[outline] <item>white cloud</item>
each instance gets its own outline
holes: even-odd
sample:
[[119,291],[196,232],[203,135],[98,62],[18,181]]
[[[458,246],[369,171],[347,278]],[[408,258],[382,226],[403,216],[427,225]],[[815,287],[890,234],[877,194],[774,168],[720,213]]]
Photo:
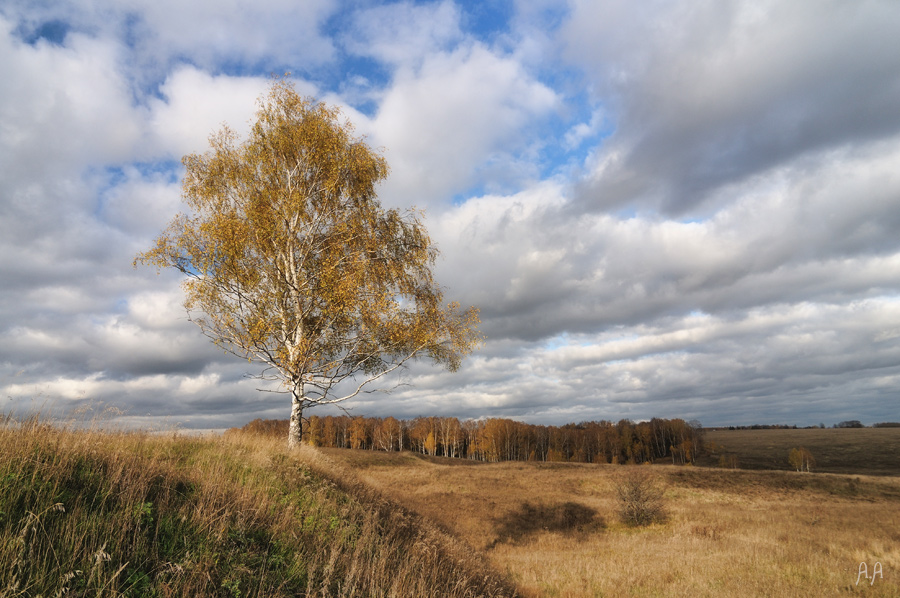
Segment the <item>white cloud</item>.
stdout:
[[182,328],[181,321],[185,320],[185,312],[182,304],[184,299],[180,284],[164,291],[149,291],[134,293],[128,298],[128,307],[129,315],[136,325],[142,328],[154,330],[162,330],[176,326]]
[[214,76],[192,67],[181,67],[170,75],[159,89],[163,98],[151,100],[150,126],[160,148],[163,152],[179,159],[184,155],[192,153],[204,153],[208,148],[208,137],[227,124],[241,138],[245,138],[249,132],[251,120],[257,108],[257,100],[264,92],[268,84],[264,77],[242,78],[223,76]]
[[146,29],[148,52],[157,49],[175,56],[182,55],[209,67],[223,60],[254,61],[280,54],[286,58],[297,59],[301,48],[305,60],[324,62],[333,58],[333,48],[329,40],[320,35],[318,29],[322,22],[335,8],[335,3],[330,0],[306,0],[300,3],[290,0],[199,0],[191,2],[182,2],[178,0],[130,0],[125,3],[110,3],[125,14],[138,15],[138,22],[131,27]]
[[182,393],[193,394],[215,392],[216,388],[220,381],[220,376],[216,373],[212,373],[189,377],[184,377],[180,382],[178,388],[178,392]]
[[107,224],[117,230],[127,233],[133,245],[128,249],[134,253],[147,247],[152,238],[160,233],[176,213],[183,210],[180,181],[176,177],[178,171],[172,172],[168,167],[159,172],[143,172],[136,164],[123,165],[119,171],[121,176],[103,192],[101,199],[102,207],[99,214]]
[[32,46],[18,40],[13,32],[15,26],[0,15],[0,51],[5,58],[0,65],[0,75],[4,82],[4,93],[0,99],[0,121],[3,133],[0,144],[0,168],[6,181],[40,182],[47,178],[76,174],[85,167],[117,159],[133,152],[141,139],[140,113],[132,104],[130,90],[119,75],[121,47],[114,42],[73,34],[68,39],[66,48],[40,42]]
[[22,31],[29,36],[40,31],[43,26],[50,22],[67,30],[66,45],[70,36],[83,33],[102,39],[119,39],[127,50],[130,80],[151,86],[173,66],[182,63],[193,64],[212,72],[253,69],[264,76],[272,74],[265,69],[302,67],[316,69],[335,60],[335,49],[331,39],[321,33],[322,27],[340,6],[333,0],[305,0],[301,2],[290,0],[196,0],[188,3],[175,0],[92,0],[88,2],[50,3],[12,2],[4,12],[12,18],[20,21]]
[[[566,11],[550,2],[515,3],[516,13],[473,25],[480,12],[451,2],[347,5],[333,2],[100,2],[6,4],[0,11],[0,70],[5,92],[0,99],[0,389],[21,404],[42,393],[77,405],[90,398],[129,405],[132,421],[160,412],[213,427],[286,414],[281,397],[254,394],[253,367],[220,353],[184,316],[177,276],[130,268],[132,260],[181,208],[177,158],[207,149],[207,137],[226,122],[242,136],[271,71],[296,70],[298,90],[340,106],[373,146],[383,146],[393,170],[380,195],[388,206],[428,208],[426,223],[442,252],[436,273],[449,298],[480,306],[489,342],[454,375],[417,363],[408,373],[416,388],[358,399],[357,413],[398,415],[517,416],[543,424],[581,419],[668,416],[737,423],[887,419],[900,371],[896,297],[900,295],[900,210],[900,101],[900,10],[886,2],[813,5],[766,2],[572,2]],[[60,34],[38,39],[46,23],[55,23]],[[844,414],[849,396],[858,412]]]
[[464,37],[460,27],[460,12],[453,2],[445,1],[439,3],[418,5],[408,2],[376,6],[354,13],[351,22],[351,30],[344,34],[344,44],[350,52],[373,58],[393,66],[418,67],[424,58],[450,49]]
[[388,147],[387,156],[392,168],[392,178],[386,185],[385,196],[402,205],[440,203],[473,185],[490,181],[493,176],[502,181],[507,167],[526,144],[521,132],[532,120],[545,118],[559,100],[553,91],[535,79],[513,59],[497,56],[478,43],[451,52],[432,55],[425,59],[420,70],[400,70],[389,91],[385,93],[371,127],[374,143]]

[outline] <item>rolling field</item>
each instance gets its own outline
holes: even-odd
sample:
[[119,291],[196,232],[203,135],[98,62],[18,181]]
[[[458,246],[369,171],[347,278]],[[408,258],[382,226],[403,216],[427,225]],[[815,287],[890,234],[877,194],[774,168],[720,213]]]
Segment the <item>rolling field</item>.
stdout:
[[704,464],[715,465],[720,454],[735,455],[739,468],[752,469],[791,469],[788,459],[789,451],[795,447],[803,447],[809,450],[815,458],[817,472],[881,475],[900,475],[900,428],[861,428],[825,429],[720,430],[706,430],[706,442],[713,450],[713,455],[704,460]]
[[[626,466],[511,462],[490,464],[425,457],[411,453],[384,453],[331,449],[326,454],[356,470],[361,478],[395,500],[441,525],[484,553],[493,566],[510,574],[525,595],[570,597],[593,596],[729,596],[812,597],[854,595],[867,596],[900,596],[900,478],[768,471],[750,471],[667,466],[637,466],[652,475],[663,489],[668,519],[640,529],[619,522],[616,489],[630,468]],[[873,580],[859,577],[861,562],[871,574],[877,561],[883,574]]]
[[[110,596],[473,596],[768,596],[900,596],[900,476],[892,475],[888,453],[899,435],[897,430],[789,430],[725,431],[710,438],[720,452],[735,451],[752,465],[802,444],[832,469],[856,470],[856,475],[658,465],[629,466],[530,462],[488,463],[424,456],[419,453],[310,448],[288,453],[282,439],[242,433],[202,438],[55,428],[34,419],[19,423],[6,418],[0,427],[0,598],[73,595]],[[648,477],[661,490],[666,516],[646,527],[632,527],[620,521],[618,490],[635,477]]]

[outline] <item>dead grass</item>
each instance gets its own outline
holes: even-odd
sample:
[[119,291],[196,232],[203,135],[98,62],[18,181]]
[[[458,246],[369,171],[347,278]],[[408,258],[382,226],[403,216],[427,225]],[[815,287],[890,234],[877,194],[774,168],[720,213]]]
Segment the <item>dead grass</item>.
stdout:
[[[665,466],[644,466],[663,488],[668,520],[637,529],[618,522],[616,489],[622,466],[518,463],[484,464],[461,467],[434,460],[427,462],[407,454],[378,456],[378,463],[353,451],[334,449],[328,454],[358,467],[361,477],[408,507],[438,522],[487,554],[493,565],[510,573],[525,593],[534,596],[637,596],[708,597],[731,596],[811,597],[850,595],[900,597],[900,478],[709,469]],[[604,524],[590,528],[542,526],[532,520],[544,516],[551,522],[571,504]],[[861,561],[867,563],[870,573],[876,561],[882,564],[883,578],[856,584]],[[524,518],[525,533],[511,533],[509,524]]]
[[203,438],[51,427],[36,417],[22,423],[0,417],[0,598],[43,596],[139,597],[148,596],[266,596],[511,596],[515,589],[466,546],[422,518],[388,500],[357,480],[351,472],[312,449],[289,454],[281,443],[250,436]]

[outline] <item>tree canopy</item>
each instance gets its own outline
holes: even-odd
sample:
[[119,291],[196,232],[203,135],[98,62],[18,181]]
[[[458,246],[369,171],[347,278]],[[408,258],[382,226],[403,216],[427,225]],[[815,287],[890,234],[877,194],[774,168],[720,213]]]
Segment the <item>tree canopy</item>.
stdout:
[[139,254],[134,262],[173,268],[185,274],[185,305],[190,317],[212,341],[229,352],[265,366],[259,377],[279,380],[281,391],[292,394],[289,445],[298,445],[302,432],[302,412],[308,406],[341,402],[358,394],[369,384],[412,359],[424,357],[455,371],[480,340],[477,308],[461,309],[457,303],[445,304],[442,290],[433,279],[432,268],[437,252],[416,210],[383,209],[376,195],[376,185],[388,175],[386,159],[357,137],[338,109],[298,95],[289,81],[279,80],[262,99],[248,138],[243,142],[226,126],[211,136],[209,152],[184,156],[183,199],[191,211],[177,215],[148,251]]

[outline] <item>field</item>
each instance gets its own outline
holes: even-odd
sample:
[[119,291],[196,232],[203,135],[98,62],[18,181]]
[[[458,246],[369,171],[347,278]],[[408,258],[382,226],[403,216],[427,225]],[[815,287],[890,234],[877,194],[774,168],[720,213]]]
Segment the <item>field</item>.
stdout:
[[792,448],[803,447],[809,450],[815,458],[817,472],[882,475],[900,475],[900,428],[847,428],[843,429],[775,429],[753,430],[710,430],[706,432],[707,443],[714,449],[714,455],[704,463],[715,464],[721,454],[735,456],[739,467],[749,469],[790,469],[788,454]]
[[[421,456],[413,453],[383,453],[330,449],[327,454],[355,469],[361,478],[398,502],[436,522],[484,553],[495,567],[508,572],[525,595],[570,597],[593,596],[726,596],[813,597],[851,595],[900,597],[900,478],[768,471],[751,471],[653,465],[632,467],[608,465],[526,463],[486,464]],[[649,472],[663,488],[668,520],[637,529],[620,523],[615,489],[633,468]],[[858,575],[862,562],[872,577],[876,562],[880,564],[882,575],[868,580]]]
[[[35,418],[21,423],[0,417],[0,598],[43,596],[157,597],[496,596],[765,596],[769,597],[900,596],[900,480],[886,455],[897,440],[898,430],[723,431],[709,436],[722,454],[739,454],[742,464],[787,466],[785,452],[799,443],[833,470],[872,467],[855,475],[660,465],[631,466],[526,462],[488,463],[424,456],[417,453],[304,448],[288,453],[282,440],[243,432],[205,438],[52,427]],[[661,489],[666,517],[642,528],[621,522],[617,492],[628,480],[644,477]]]

